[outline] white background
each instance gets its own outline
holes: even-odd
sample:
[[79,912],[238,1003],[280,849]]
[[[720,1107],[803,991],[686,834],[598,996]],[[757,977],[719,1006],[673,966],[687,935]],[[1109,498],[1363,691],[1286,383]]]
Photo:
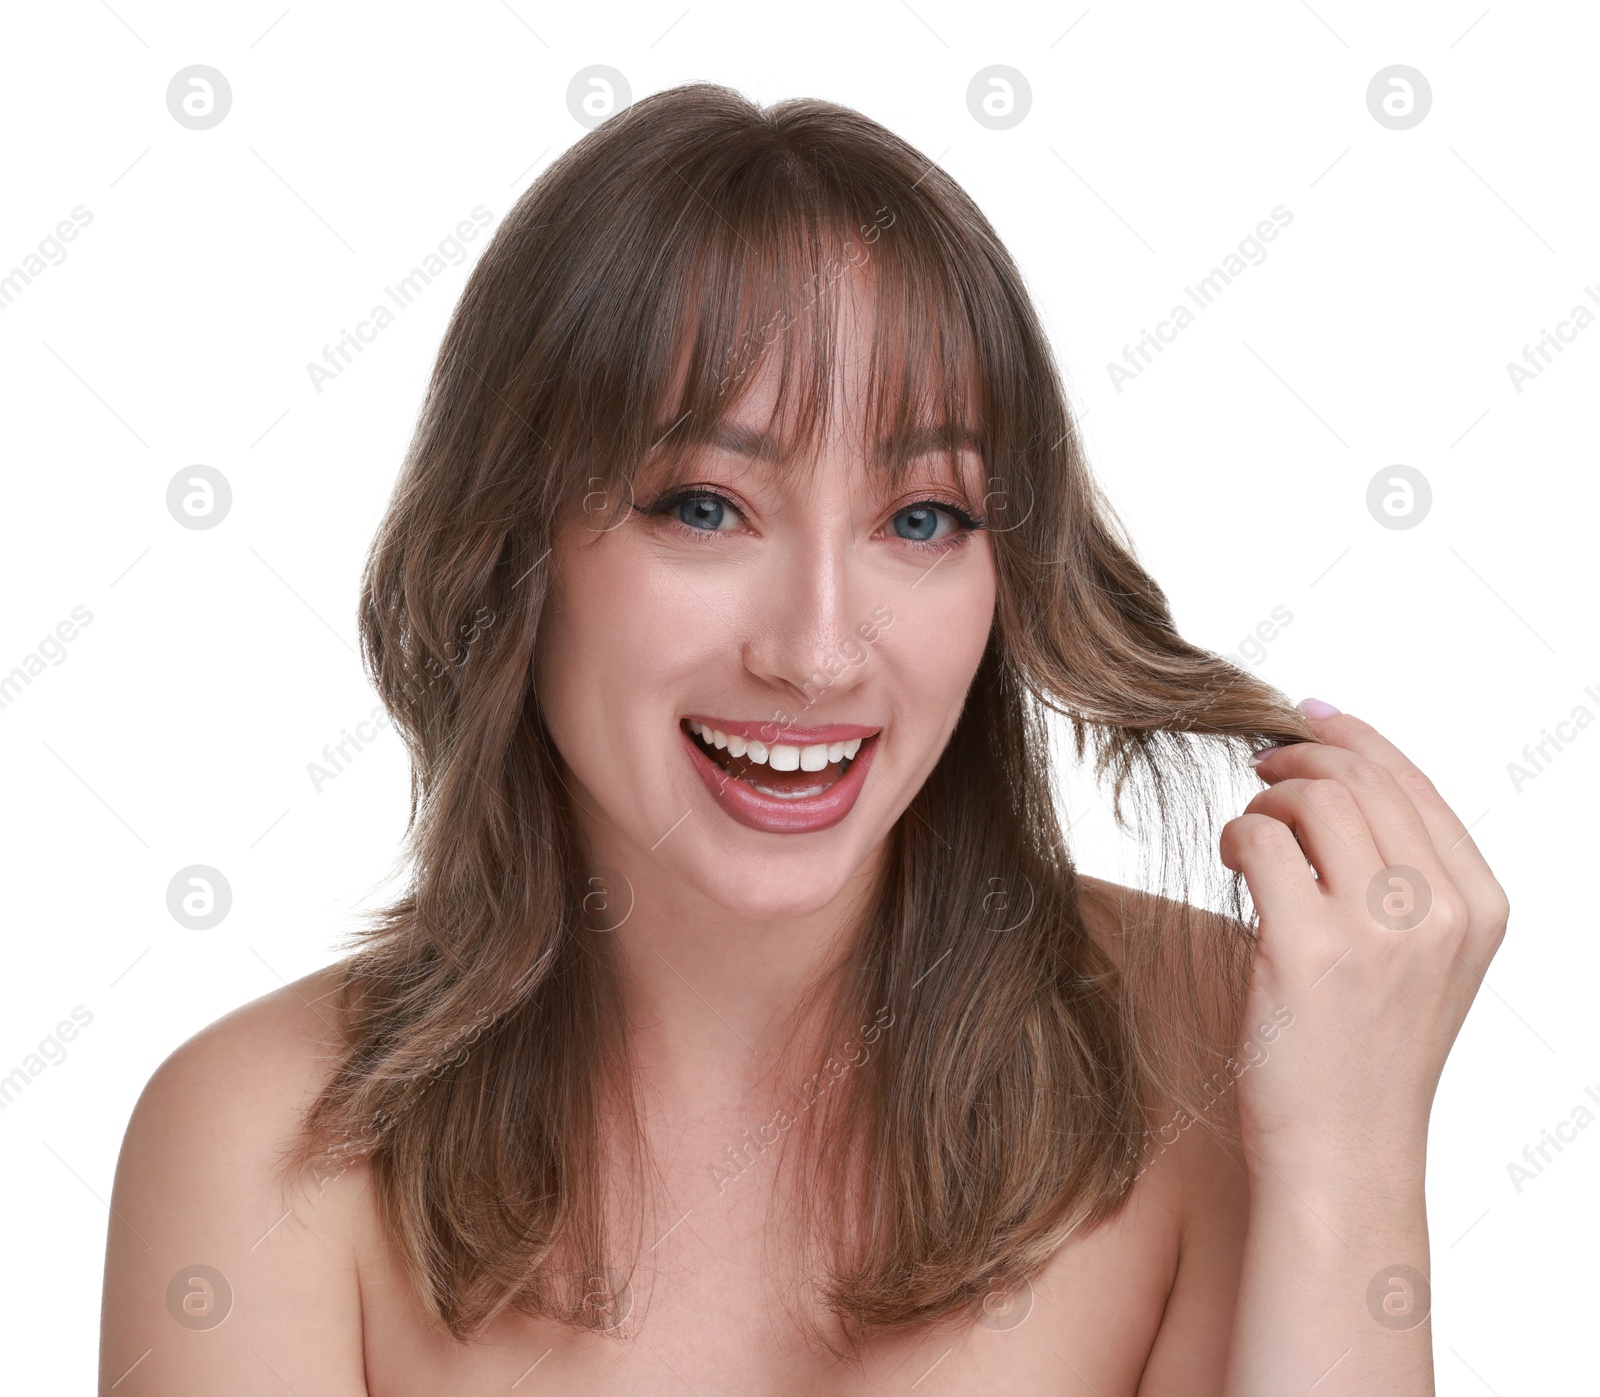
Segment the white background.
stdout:
[[[93,222],[0,313],[5,449],[0,674],[21,663],[79,605],[94,618],[0,715],[8,972],[0,983],[0,1076],[24,1064],[76,1005],[93,1021],[2,1110],[9,1385],[86,1391],[92,1382],[107,1207],[120,1135],[141,1086],[171,1048],[221,1014],[323,964],[390,872],[407,808],[402,746],[388,730],[318,793],[306,767],[375,705],[354,649],[358,573],[413,425],[431,361],[470,264],[452,267],[319,394],[305,368],[481,203],[498,223],[536,174],[584,131],[567,110],[568,82],[595,62],[619,69],[637,95],[707,77],[766,101],[813,94],[860,108],[942,163],[984,208],[1027,276],[1080,407],[1093,463],[1190,639],[1229,652],[1279,605],[1293,614],[1254,668],[1295,699],[1312,693],[1375,722],[1425,767],[1470,827],[1513,900],[1512,928],[1447,1067],[1433,1118],[1428,1191],[1440,1393],[1592,1391],[1599,1128],[1588,1128],[1519,1194],[1506,1166],[1600,1087],[1591,873],[1600,728],[1590,727],[1519,792],[1506,765],[1579,704],[1600,716],[1600,661],[1593,627],[1597,325],[1518,393],[1505,367],[1600,284],[1595,11],[1583,5],[1280,3],[1205,5],[810,4],[786,14],[745,6],[239,6],[116,3],[10,9],[1,276],[82,204]],[[1275,243],[1135,380],[1116,391],[1106,367],[1279,204],[1294,215]],[[228,477],[233,509],[215,530],[181,529],[166,511],[167,482],[199,462]],[[189,863],[223,870],[234,905],[211,931],[183,928],[166,910],[168,882]],[[1368,480],[1398,462],[1426,475],[1434,504],[1414,529],[1381,528],[1365,508]],[[169,79],[199,62],[227,76],[233,107],[212,130],[184,129],[165,106]],[[1387,130],[1367,110],[1368,80],[1398,62],[1427,76],[1433,105],[1411,130]],[[1032,90],[1026,119],[995,132],[968,114],[968,82],[991,63],[1018,69]],[[1083,861],[1116,877],[1117,852],[1099,838]]]

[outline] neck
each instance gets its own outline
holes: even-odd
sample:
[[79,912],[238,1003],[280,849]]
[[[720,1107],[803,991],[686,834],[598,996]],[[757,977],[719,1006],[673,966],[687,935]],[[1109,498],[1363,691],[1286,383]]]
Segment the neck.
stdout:
[[812,1001],[807,994],[843,965],[857,941],[886,851],[882,845],[826,905],[794,917],[753,919],[729,910],[680,880],[658,856],[590,842],[598,865],[621,873],[631,894],[631,911],[619,906],[613,916],[622,918],[615,930],[591,933],[614,969],[629,1026],[631,1056],[655,1088],[679,1101],[707,1103],[742,1101],[759,1083],[779,1070],[783,1049],[830,1007],[828,990]]

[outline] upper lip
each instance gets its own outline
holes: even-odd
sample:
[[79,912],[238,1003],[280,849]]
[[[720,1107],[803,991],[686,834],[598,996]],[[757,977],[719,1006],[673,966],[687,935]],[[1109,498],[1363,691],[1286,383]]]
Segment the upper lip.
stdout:
[[683,721],[692,720],[728,735],[736,735],[768,745],[779,743],[801,746],[824,744],[869,738],[881,731],[881,727],[856,724],[837,723],[810,727],[801,727],[783,724],[771,719],[751,722],[714,717],[699,713],[683,714]]

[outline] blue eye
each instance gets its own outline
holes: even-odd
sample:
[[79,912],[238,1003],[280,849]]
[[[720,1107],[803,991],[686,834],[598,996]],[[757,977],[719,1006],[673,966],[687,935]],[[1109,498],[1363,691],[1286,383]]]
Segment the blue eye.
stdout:
[[728,513],[728,506],[719,498],[709,495],[699,495],[680,499],[674,504],[673,509],[679,521],[690,527],[707,531],[718,531]]
[[[941,551],[962,545],[970,534],[985,527],[984,522],[966,510],[949,503],[924,500],[905,507],[895,515],[892,522],[898,537],[914,548]],[[939,532],[941,515],[952,522],[951,528],[944,533]]]
[[717,493],[701,488],[677,492],[647,507],[634,506],[636,511],[647,516],[667,516],[694,532],[703,535],[726,531],[724,524],[739,517],[736,507]]
[[[922,500],[903,507],[891,519],[893,534],[914,549],[942,552],[963,543],[968,535],[985,527],[984,521],[958,506],[944,501]],[[718,493],[700,486],[675,492],[648,506],[632,506],[641,515],[670,518],[690,531],[696,541],[707,541],[718,532],[736,532],[742,516],[737,506]],[[941,515],[948,526],[941,530]]]
[[[928,542],[933,540],[938,531],[940,511],[926,504],[919,504],[903,510],[895,516],[895,524],[900,537],[912,542]],[[903,521],[907,526],[906,530],[898,528]]]

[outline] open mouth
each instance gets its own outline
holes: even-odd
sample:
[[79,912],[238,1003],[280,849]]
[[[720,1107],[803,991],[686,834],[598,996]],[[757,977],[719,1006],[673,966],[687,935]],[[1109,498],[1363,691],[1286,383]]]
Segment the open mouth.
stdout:
[[684,719],[681,726],[697,749],[722,772],[770,798],[786,801],[802,801],[820,796],[840,781],[860,758],[863,750],[875,743],[878,735],[833,742],[808,744],[764,743],[735,734],[725,734],[694,719]]

